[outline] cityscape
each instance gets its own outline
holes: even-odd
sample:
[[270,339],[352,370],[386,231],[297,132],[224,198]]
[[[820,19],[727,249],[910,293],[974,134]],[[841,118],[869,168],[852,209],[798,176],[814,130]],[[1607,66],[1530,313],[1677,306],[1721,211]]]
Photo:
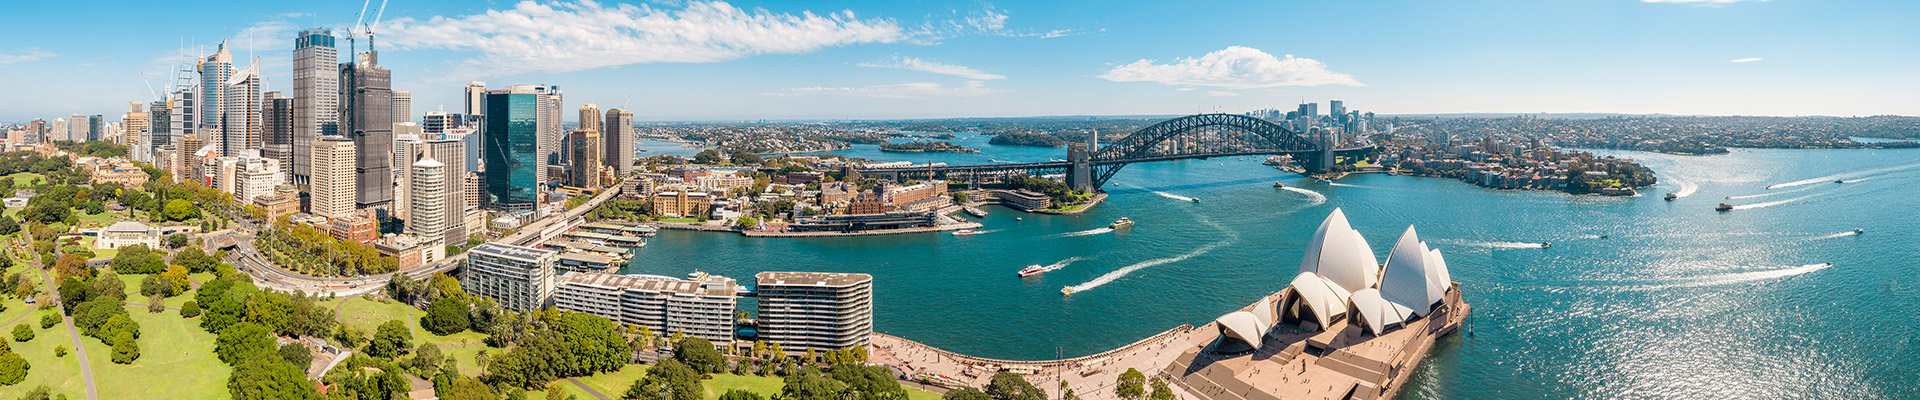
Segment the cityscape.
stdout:
[[[1920,283],[1899,267],[1920,254],[1908,241],[1920,223],[1910,189],[1920,182],[1920,81],[1904,75],[1917,51],[1891,55],[1839,49],[1771,49],[1779,20],[1814,21],[1790,30],[1821,40],[1920,51],[1916,5],[1884,1],[1822,6],[1741,0],[1614,0],[1577,5],[1458,4],[1459,9],[1515,20],[1459,27],[1460,12],[1418,4],[1235,4],[1244,14],[1200,19],[1180,4],[889,4],[535,1],[485,5],[426,1],[311,4],[313,11],[262,3],[206,15],[202,26],[164,28],[144,20],[181,12],[136,4],[84,29],[38,20],[3,29],[25,39],[0,47],[0,74],[17,77],[0,109],[0,338],[0,399],[1202,400],[1504,398],[1908,398],[1920,396],[1913,325],[1898,323]],[[1669,42],[1711,27],[1733,56]],[[144,38],[106,52],[70,44],[103,32]],[[5,5],[22,17],[72,11],[70,4]],[[1615,59],[1591,60],[1565,49],[1523,50],[1551,42]],[[1622,79],[1607,66],[1650,75]]]

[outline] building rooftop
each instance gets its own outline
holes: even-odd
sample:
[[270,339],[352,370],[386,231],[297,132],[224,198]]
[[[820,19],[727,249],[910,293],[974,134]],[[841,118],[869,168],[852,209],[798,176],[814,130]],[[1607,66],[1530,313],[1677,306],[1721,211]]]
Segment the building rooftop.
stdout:
[[650,275],[624,275],[584,272],[567,274],[559,279],[561,284],[587,285],[600,287],[696,295],[717,296],[732,296],[736,294],[737,285],[733,279],[719,276],[709,276],[703,281],[686,280]]
[[119,232],[142,233],[150,231],[151,228],[141,223],[129,221],[120,221],[122,222],[117,222],[106,228],[105,232]]
[[495,242],[488,242],[475,247],[468,251],[481,253],[492,256],[517,259],[532,262],[540,259],[554,257],[557,253],[552,251],[512,245]]
[[793,272],[777,272],[771,271],[758,273],[755,277],[758,285],[763,286],[772,285],[795,286],[816,286],[839,287],[848,286],[873,280],[870,274],[854,273]]

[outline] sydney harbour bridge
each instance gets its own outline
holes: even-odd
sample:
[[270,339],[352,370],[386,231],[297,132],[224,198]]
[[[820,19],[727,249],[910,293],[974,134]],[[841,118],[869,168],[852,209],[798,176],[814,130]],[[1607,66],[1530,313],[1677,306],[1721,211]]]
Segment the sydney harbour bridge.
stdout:
[[983,165],[935,165],[892,168],[857,168],[853,170],[864,176],[880,176],[896,179],[940,179],[978,181],[983,178],[1021,173],[1038,176],[1064,174],[1066,183],[1075,190],[1090,191],[1100,188],[1122,168],[1131,163],[1253,155],[1289,155],[1299,160],[1308,172],[1324,172],[1331,168],[1336,158],[1366,155],[1376,151],[1376,146],[1360,137],[1346,142],[1343,146],[1317,127],[1303,134],[1266,120],[1243,115],[1214,113],[1186,116],[1163,121],[1134,132],[1095,150],[1089,150],[1085,143],[1069,143],[1065,161],[1006,163]]

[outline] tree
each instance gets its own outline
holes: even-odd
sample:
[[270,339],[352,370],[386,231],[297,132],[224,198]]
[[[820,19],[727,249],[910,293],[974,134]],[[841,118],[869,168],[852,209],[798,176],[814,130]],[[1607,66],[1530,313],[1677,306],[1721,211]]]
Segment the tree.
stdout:
[[736,220],[736,225],[746,228],[751,228],[755,227],[760,223],[756,219],[750,216],[742,216]]
[[755,393],[743,390],[735,389],[730,389],[717,398],[720,400],[764,400],[763,397]]
[[234,368],[227,386],[230,394],[234,400],[315,400],[320,398],[311,381],[307,380],[303,366],[295,366],[278,357],[253,357],[244,360]]
[[411,347],[411,334],[405,323],[398,320],[391,320],[377,327],[373,340],[368,344],[367,352],[370,356],[388,358],[398,355],[400,351]]
[[189,272],[186,267],[178,265],[170,266],[158,276],[162,278],[170,285],[171,291],[167,296],[177,295],[190,289],[191,285],[191,281],[188,276]]
[[164,214],[169,220],[176,221],[182,221],[200,216],[200,212],[199,208],[189,201],[182,199],[174,199],[165,204],[164,210]]
[[297,342],[291,342],[280,346],[277,350],[277,356],[296,366],[308,366],[312,361],[312,352],[305,346]]
[[697,153],[694,157],[693,162],[699,164],[719,164],[723,161],[719,152],[713,149],[708,149]]
[[87,258],[76,254],[68,253],[59,256],[55,263],[55,267],[56,277],[60,279],[75,278],[82,280],[90,279],[93,275],[93,270],[87,266],[86,262]]
[[815,373],[808,372],[791,375],[785,378],[781,394],[777,396],[783,400],[836,400],[841,398],[840,394],[848,391],[849,386],[842,382],[822,377]]
[[11,235],[20,231],[21,229],[17,221],[10,217],[0,216],[0,235]]
[[950,391],[942,396],[942,400],[993,400],[990,396],[983,392],[973,387],[966,387],[959,389]]
[[165,310],[165,297],[157,294],[149,297],[147,301],[148,307],[148,311],[151,313],[159,313]]
[[621,398],[628,400],[699,400],[703,397],[705,390],[697,372],[685,365],[673,360],[663,360],[657,365],[649,369],[646,376],[634,383]]
[[19,383],[23,380],[32,366],[22,357],[11,351],[0,352],[0,385],[10,386]]
[[144,244],[136,244],[120,249],[110,263],[113,269],[122,274],[154,274],[162,272],[166,267],[164,260]]
[[422,371],[429,371],[438,366],[442,362],[444,358],[438,347],[430,343],[420,345],[414,352],[414,357],[411,361],[412,366],[417,370]]
[[1020,375],[1009,372],[999,372],[992,376],[985,392],[995,400],[1046,400],[1046,394],[1026,380]]
[[200,315],[200,309],[196,300],[187,300],[180,308],[180,313],[183,318],[193,318]]
[[251,322],[239,322],[220,330],[216,339],[215,352],[220,360],[231,365],[236,365],[242,362],[276,350],[275,340],[267,328],[259,324]]
[[141,354],[134,334],[130,332],[120,332],[112,347],[113,351],[111,358],[111,362],[122,364],[130,364],[139,358]]
[[35,336],[34,331],[30,326],[24,325],[16,325],[13,331],[14,340],[20,342],[26,342],[32,340]]
[[218,261],[205,253],[197,247],[188,247],[177,252],[173,259],[173,263],[179,265],[186,267],[190,272],[197,273],[211,271]]
[[1175,400],[1175,396],[1166,382],[1155,376],[1151,381],[1152,392],[1149,397],[1153,400]]
[[461,376],[450,377],[446,389],[436,388],[436,395],[443,400],[495,400],[499,398],[492,387],[477,379]]
[[170,249],[175,249],[186,246],[189,241],[188,237],[184,234],[174,234],[166,237],[165,242],[165,246]]
[[1138,400],[1145,396],[1147,392],[1144,386],[1146,379],[1143,373],[1134,368],[1130,368],[1118,376],[1115,388],[1115,394],[1122,399],[1127,400]]
[[467,330],[470,326],[468,306],[463,299],[444,297],[429,304],[426,315],[421,318],[420,324],[422,328],[439,335],[449,335]]
[[904,399],[908,397],[905,388],[901,386],[892,374],[888,367],[880,366],[868,366],[853,364],[840,364],[834,366],[829,376],[833,379],[847,384],[852,390],[857,392],[869,399]]
[[710,341],[697,337],[687,337],[674,345],[674,358],[696,371],[704,374],[709,373],[719,373],[726,370],[727,359],[717,351]]

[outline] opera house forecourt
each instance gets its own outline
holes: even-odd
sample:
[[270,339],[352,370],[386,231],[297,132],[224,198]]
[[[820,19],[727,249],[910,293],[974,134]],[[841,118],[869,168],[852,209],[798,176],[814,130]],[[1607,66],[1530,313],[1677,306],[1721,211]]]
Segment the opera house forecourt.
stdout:
[[1047,361],[996,360],[952,353],[890,335],[875,333],[874,350],[878,362],[899,366],[908,374],[938,384],[980,386],[997,370],[1027,374],[1037,387],[1050,387],[1064,378],[1082,398],[1105,399],[1111,389],[1081,386],[1088,382],[1111,382],[1124,370],[1135,369],[1173,383],[1179,398],[1216,400],[1341,399],[1377,399],[1394,397],[1437,339],[1457,331],[1470,311],[1450,277],[1440,250],[1427,247],[1410,225],[1395,244],[1383,266],[1361,234],[1352,228],[1341,209],[1335,209],[1320,225],[1308,244],[1298,268],[1282,268],[1274,273],[1294,276],[1287,287],[1201,327],[1184,325],[1122,347],[1087,356]]

